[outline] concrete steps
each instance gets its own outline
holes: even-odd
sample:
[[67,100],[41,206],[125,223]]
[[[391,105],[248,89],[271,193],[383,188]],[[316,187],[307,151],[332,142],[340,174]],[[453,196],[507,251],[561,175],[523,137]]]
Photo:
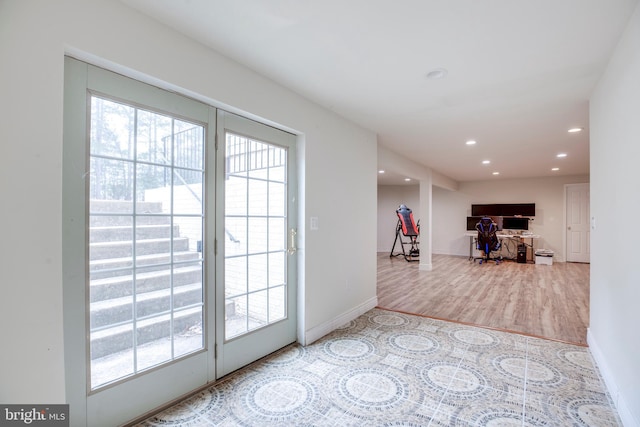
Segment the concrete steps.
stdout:
[[[113,258],[96,260],[90,261],[89,267],[90,275],[92,280],[131,274],[131,269],[133,262],[132,257],[124,257],[122,258]],[[139,256],[136,257],[136,265],[139,267],[145,267],[145,271],[166,270],[168,265],[172,261],[170,253],[163,253],[159,254],[154,254]],[[201,254],[197,252],[185,251],[181,252],[174,252],[173,257],[173,262],[177,264],[189,261],[195,261],[200,259]]]
[[[138,294],[135,303],[137,317],[144,317],[166,311],[172,308],[180,308],[195,304],[201,303],[203,299],[203,295],[201,283],[199,282],[172,288],[167,288]],[[111,324],[129,321],[133,320],[133,295],[99,301],[90,304],[90,324],[92,329],[107,326]]]
[[[120,226],[132,226],[132,220],[130,216],[122,215],[104,215],[91,216],[89,222],[91,227]],[[159,214],[146,214],[142,216],[139,216],[137,220],[138,224],[149,225],[163,225],[170,224],[170,216]]]
[[[137,344],[142,344],[165,338],[170,336],[172,323],[174,333],[181,333],[186,332],[189,327],[202,321],[202,311],[201,307],[194,307],[182,311],[176,312],[173,318],[168,313],[161,316],[148,319],[144,319],[137,322],[136,337]],[[123,325],[119,325],[92,332],[90,345],[91,357],[92,360],[132,348],[133,338],[133,326],[130,322]]]
[[[131,241],[133,236],[133,227],[130,225],[110,225],[108,226],[101,226],[91,227],[90,243],[110,241]],[[168,223],[166,224],[137,224],[135,229],[136,239],[141,240],[156,238],[161,237],[168,238],[179,235],[179,225],[172,226]]]
[[[164,339],[202,322],[203,278],[201,258],[202,254],[193,249],[196,244],[180,234],[180,227],[176,224],[172,225],[170,216],[163,214],[161,202],[136,202],[136,226],[134,231],[132,214],[134,206],[132,202],[120,201],[101,201],[91,200],[90,205],[89,260],[90,286],[90,298],[91,358],[96,359],[131,349],[135,340],[138,345]],[[135,276],[133,269],[134,232],[135,238]],[[134,308],[137,319],[134,332]],[[133,299],[134,285],[136,296],[135,305]],[[179,309],[171,315],[170,309]]]
[[[189,250],[189,241],[187,237],[179,238],[156,238],[136,241],[136,255],[149,255],[170,252],[173,245],[173,251],[185,251]],[[106,242],[95,242],[89,244],[90,260],[130,257],[133,255],[133,245],[131,241],[110,241]]]
[[[172,278],[170,266],[165,266],[164,270],[154,270],[136,274],[136,292],[139,294],[168,288],[172,285],[176,287],[201,281],[202,275],[202,270],[200,265],[187,265],[183,266],[175,265],[173,271],[173,276]],[[92,280],[90,286],[91,302],[97,302],[132,295],[133,291],[133,275],[129,274],[101,279]]]

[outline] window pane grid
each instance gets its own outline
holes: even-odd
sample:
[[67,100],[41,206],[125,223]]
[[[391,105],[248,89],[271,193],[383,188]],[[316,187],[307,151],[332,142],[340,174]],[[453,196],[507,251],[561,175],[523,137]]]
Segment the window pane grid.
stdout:
[[[101,155],[97,154],[98,155],[91,155],[92,159],[108,161],[115,161],[119,162],[123,164],[135,164],[143,166],[148,166],[167,167],[170,165],[166,163],[149,162],[136,160],[119,158],[110,156]],[[195,176],[204,172],[204,170],[199,168],[179,167],[174,166],[173,168],[174,170],[183,171],[184,175],[191,174]]]
[[286,174],[286,149],[239,135],[226,133],[225,171],[227,179],[225,185],[225,224],[227,237],[225,241],[225,338],[230,339],[286,318],[285,292],[273,291],[276,282],[281,289],[286,289],[286,263],[272,261],[279,258],[285,259],[286,241]]
[[92,97],[91,108],[89,204],[90,276],[89,287],[91,327],[90,331],[91,389],[97,388],[204,348],[203,319],[204,314],[203,267],[203,243],[204,127],[102,98]]
[[[175,315],[180,314],[180,312],[189,312],[196,308],[203,308],[205,303],[194,303],[194,304],[182,306],[177,308],[169,309],[144,316],[137,316],[137,323],[149,320],[166,317],[172,313]],[[107,325],[95,327],[91,327],[91,333],[96,335],[103,331],[108,331],[115,327],[130,326],[134,323],[130,320],[125,320],[127,321],[114,322]]]

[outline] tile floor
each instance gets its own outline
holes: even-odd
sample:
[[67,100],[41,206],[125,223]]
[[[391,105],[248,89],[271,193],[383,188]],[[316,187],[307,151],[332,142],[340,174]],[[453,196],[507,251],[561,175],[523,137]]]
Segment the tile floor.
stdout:
[[425,426],[622,426],[587,348],[378,309],[373,309],[308,347],[292,345],[220,381],[211,387],[167,410],[143,421],[139,426]]

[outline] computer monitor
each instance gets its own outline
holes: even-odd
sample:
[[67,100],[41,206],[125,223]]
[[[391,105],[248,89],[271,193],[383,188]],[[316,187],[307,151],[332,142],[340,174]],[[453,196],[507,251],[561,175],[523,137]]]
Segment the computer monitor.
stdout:
[[502,217],[502,229],[507,230],[528,230],[529,224],[529,218],[523,217]]
[[[477,223],[485,216],[468,216],[467,219],[467,231],[475,231]],[[490,217],[494,223],[496,223],[497,230],[499,231],[503,229],[502,217],[490,216]]]
[[483,216],[469,216],[467,217],[466,230],[468,231],[472,231],[476,230],[476,225],[480,220]]

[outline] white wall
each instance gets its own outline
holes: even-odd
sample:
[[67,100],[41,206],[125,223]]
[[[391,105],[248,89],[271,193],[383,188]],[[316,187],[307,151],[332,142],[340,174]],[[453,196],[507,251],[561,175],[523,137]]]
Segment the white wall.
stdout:
[[638,6],[605,71],[593,93],[590,104],[591,214],[596,220],[596,228],[591,231],[591,297],[589,344],[596,357],[625,426],[640,426],[640,272],[638,241],[632,237],[637,225],[624,221],[625,217],[632,218],[640,212],[640,194],[637,186],[640,181],[640,77],[640,6]]
[[[376,286],[376,215],[362,215],[355,221],[345,221],[344,209],[355,206],[363,212],[376,212],[377,147],[375,135],[306,100],[292,92],[156,23],[115,0],[2,0],[0,4],[0,78],[0,118],[1,198],[0,220],[3,225],[3,240],[1,257],[0,320],[3,326],[3,342],[0,354],[0,401],[4,403],[65,403],[61,249],[63,245],[61,203],[63,74],[64,54],[70,52],[127,74],[177,90],[219,106],[230,106],[234,112],[245,111],[300,134],[300,259],[303,332],[320,327],[366,303],[375,302]],[[320,229],[316,232],[307,231],[308,216],[318,216]],[[349,247],[343,242],[356,239],[357,243]]]
[[565,184],[589,182],[589,176],[570,176],[568,177],[540,178],[509,180],[502,180],[475,182],[460,182],[457,192],[439,191],[434,193],[434,223],[439,225],[437,238],[434,234],[434,253],[457,255],[469,255],[469,238],[462,236],[466,226],[466,216],[471,215],[471,205],[487,203],[536,203],[536,215],[528,230],[542,237],[535,241],[535,247],[550,249],[555,252],[555,259],[559,262],[565,261],[564,233],[564,212],[565,208],[564,201]]
[[[541,235],[542,239],[536,240],[535,247],[555,250],[555,261],[561,262],[565,260],[564,233],[564,198],[565,184],[589,182],[589,176],[562,177],[508,180],[499,180],[476,182],[459,182],[457,192],[433,186],[432,235],[432,253],[439,254],[469,256],[469,238],[464,236],[466,225],[466,217],[471,215],[471,205],[486,203],[536,203],[536,215],[530,226],[530,231]],[[393,233],[389,225],[389,218],[393,219],[389,212],[393,213],[396,208],[390,209],[401,199],[411,200],[418,206],[419,189],[417,186],[378,186],[378,251],[389,251],[393,242]]]

